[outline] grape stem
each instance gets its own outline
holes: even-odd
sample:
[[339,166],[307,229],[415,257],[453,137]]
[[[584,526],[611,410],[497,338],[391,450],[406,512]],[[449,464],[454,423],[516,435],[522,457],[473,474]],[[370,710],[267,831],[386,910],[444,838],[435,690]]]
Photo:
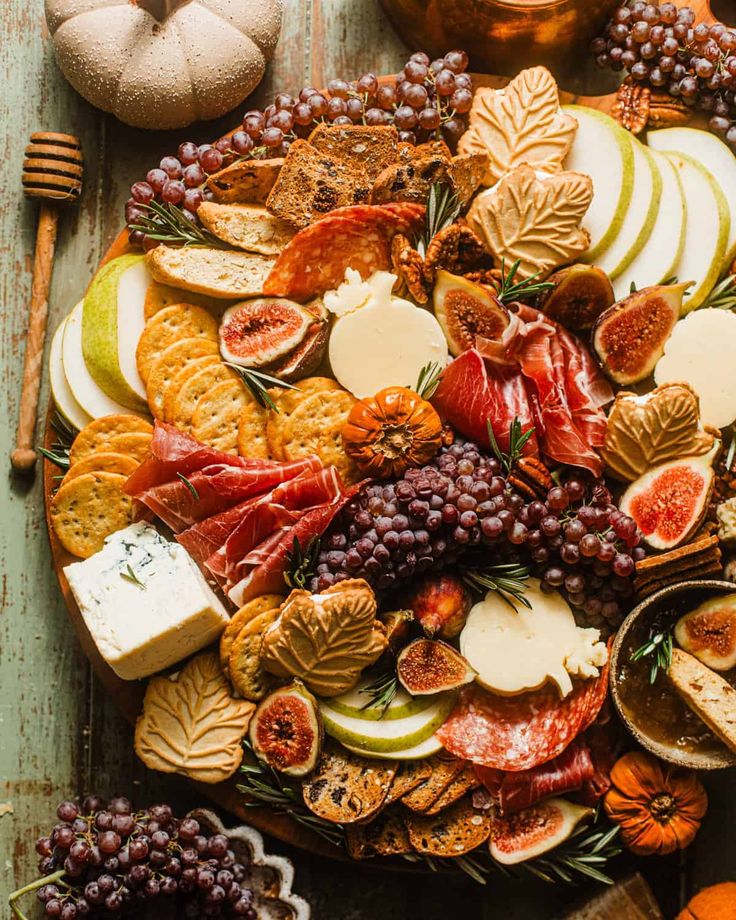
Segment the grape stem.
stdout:
[[66,888],[71,888],[68,884],[62,881],[66,871],[62,869],[26,885],[19,889],[11,893],[8,897],[8,902],[15,917],[19,920],[29,920],[26,916],[15,903],[20,898],[48,884],[58,884]]

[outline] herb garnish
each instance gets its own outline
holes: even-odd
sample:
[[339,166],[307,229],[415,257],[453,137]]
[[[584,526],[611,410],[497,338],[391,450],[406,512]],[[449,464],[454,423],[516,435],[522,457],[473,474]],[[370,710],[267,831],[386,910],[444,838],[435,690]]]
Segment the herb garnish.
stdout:
[[148,212],[129,225],[129,230],[143,232],[147,238],[161,243],[185,246],[202,246],[229,250],[229,245],[200,225],[189,220],[179,206],[166,202],[162,203],[154,200],[147,204],[137,204],[136,206]]
[[714,287],[702,305],[703,308],[724,309],[734,309],[736,306],[736,275],[730,273]]
[[73,426],[57,412],[51,420],[51,425],[57,435],[57,440],[53,442],[50,450],[42,446],[37,447],[39,453],[48,460],[60,468],[66,470],[70,467],[70,459],[69,455],[70,449],[78,430]]
[[520,419],[515,415],[509,429],[509,449],[507,453],[502,452],[496,440],[491,423],[487,419],[487,430],[491,448],[495,456],[501,464],[506,474],[510,473],[520,458],[526,444],[533,435],[535,430],[533,426],[523,433]]
[[186,476],[180,472],[177,472],[177,476],[186,486],[191,493],[196,502],[200,497],[198,492],[196,488]]
[[384,717],[398,690],[398,679],[395,671],[388,670],[378,674],[372,681],[357,692],[369,695],[368,701],[360,708],[364,710],[371,708],[381,708],[380,718]]
[[126,571],[120,571],[120,577],[142,589],[145,589],[145,585],[136,574],[129,562],[126,567]]
[[516,602],[530,609],[531,604],[525,594],[527,581],[531,573],[530,567],[514,563],[504,563],[477,569],[465,569],[462,574],[462,579],[472,590],[482,593],[493,591],[513,609],[517,611]]
[[284,573],[284,580],[289,587],[294,588],[304,589],[308,581],[313,577],[320,549],[320,539],[316,536],[311,537],[304,551],[301,544],[295,535],[293,542],[293,548],[287,555],[288,568]]
[[505,259],[502,259],[501,268],[501,282],[495,285],[497,299],[505,304],[517,301],[523,301],[529,299],[533,299],[539,294],[555,287],[552,282],[536,280],[541,272],[536,272],[527,278],[519,281],[514,280],[518,271],[521,259],[515,260],[507,272],[505,266]]
[[415,392],[421,397],[425,399],[430,399],[435,392],[439,384],[441,375],[444,369],[439,362],[430,362],[423,366],[419,373],[417,382],[414,388]]
[[650,684],[654,684],[660,669],[666,673],[671,665],[673,646],[673,638],[670,630],[651,630],[647,641],[632,653],[631,660],[638,661],[645,657],[653,656],[651,663],[649,680]]
[[444,183],[439,182],[433,184],[429,191],[426,206],[426,228],[424,232],[418,239],[416,245],[417,251],[423,258],[433,238],[444,229],[452,224],[460,212],[461,206],[454,192],[450,186]]
[[277,387],[295,390],[299,388],[280,379],[258,371],[229,362],[223,362],[237,372],[255,400],[261,407],[278,413],[280,411],[268,391],[267,387]]

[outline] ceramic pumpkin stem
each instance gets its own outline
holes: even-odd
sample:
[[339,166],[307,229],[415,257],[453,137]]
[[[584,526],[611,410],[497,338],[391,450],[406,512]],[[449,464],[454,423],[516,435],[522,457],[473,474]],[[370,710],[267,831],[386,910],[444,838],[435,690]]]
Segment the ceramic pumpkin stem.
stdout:
[[189,0],[136,0],[138,6],[148,12],[155,18],[160,21],[164,20],[178,8],[191,1]]

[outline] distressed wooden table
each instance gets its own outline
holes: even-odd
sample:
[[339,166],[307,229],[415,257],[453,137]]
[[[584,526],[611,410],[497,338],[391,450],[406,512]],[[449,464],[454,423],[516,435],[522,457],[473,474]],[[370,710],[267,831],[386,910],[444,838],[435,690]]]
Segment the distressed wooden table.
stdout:
[[[102,253],[118,231],[129,184],[183,140],[209,141],[237,121],[236,116],[170,134],[134,131],[88,106],[64,81],[54,63],[43,18],[43,0],[4,0],[0,7],[2,93],[0,97],[0,123],[6,126],[2,187],[0,377],[5,398],[0,456],[5,463],[0,501],[0,563],[2,567],[0,635],[0,916],[7,917],[6,894],[35,875],[35,836],[54,822],[54,805],[64,797],[95,789],[107,795],[122,791],[138,803],[167,799],[180,811],[197,804],[186,782],[146,771],[133,755],[131,730],[99,687],[73,637],[51,568],[43,517],[40,476],[29,482],[12,476],[7,459],[15,430],[35,226],[35,206],[22,198],[20,187],[21,159],[29,134],[35,130],[70,131],[81,138],[86,160],[85,192],[79,209],[64,217],[59,237],[51,300],[50,332],[77,301]],[[269,840],[270,848],[290,854],[297,868],[297,890],[311,900],[318,920],[380,920],[387,917],[437,919],[452,916],[468,918],[552,918],[582,893],[538,884],[495,881],[485,889],[464,880],[380,873],[374,869],[333,864]],[[392,72],[405,61],[407,50],[393,33],[374,0],[287,0],[283,33],[276,56],[251,104],[263,106],[276,90],[297,91],[303,84],[322,85],[333,76],[357,77],[365,70]],[[732,774],[722,773],[707,780],[712,802],[706,825],[686,860],[652,860],[646,873],[671,916],[689,890],[736,875],[736,801]]]

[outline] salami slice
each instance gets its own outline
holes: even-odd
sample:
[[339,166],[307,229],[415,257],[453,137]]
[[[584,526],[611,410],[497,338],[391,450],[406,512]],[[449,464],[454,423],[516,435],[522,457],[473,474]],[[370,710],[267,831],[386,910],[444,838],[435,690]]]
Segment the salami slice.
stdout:
[[572,692],[561,700],[552,686],[514,697],[503,697],[492,694],[473,684],[463,689],[458,705],[436,734],[445,748],[455,756],[483,766],[508,771],[528,770],[559,756],[577,736],[594,721],[604,702],[607,692],[608,668],[606,664],[598,678],[576,682]]
[[305,302],[339,286],[344,279],[346,269],[351,268],[358,271],[364,280],[376,271],[391,269],[390,241],[397,232],[409,232],[421,222],[424,214],[424,206],[408,203],[397,203],[384,205],[357,205],[339,209],[297,233],[282,251],[264,284],[264,294],[287,297],[300,302]]

